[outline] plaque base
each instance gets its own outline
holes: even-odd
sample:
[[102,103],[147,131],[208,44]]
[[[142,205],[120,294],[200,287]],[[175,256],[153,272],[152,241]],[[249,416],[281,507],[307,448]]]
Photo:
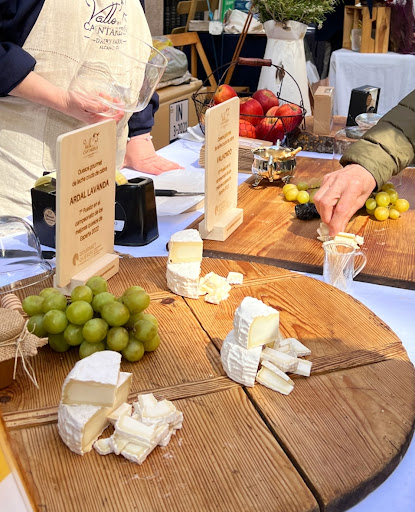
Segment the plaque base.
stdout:
[[199,225],[199,232],[203,240],[204,239],[220,241],[224,241],[242,224],[243,220],[243,209],[237,208],[231,208],[223,215],[218,223],[211,231],[207,232],[205,225],[205,219]]

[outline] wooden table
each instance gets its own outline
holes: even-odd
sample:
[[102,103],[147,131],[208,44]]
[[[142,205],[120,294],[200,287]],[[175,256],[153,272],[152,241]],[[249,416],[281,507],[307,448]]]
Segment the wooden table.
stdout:
[[[122,362],[122,370],[134,373],[131,401],[137,393],[152,391],[159,398],[170,398],[184,414],[183,428],[165,448],[158,447],[140,467],[115,454],[103,457],[93,451],[81,457],[71,452],[60,440],[57,430],[57,409],[63,380],[77,359],[76,349],[61,355],[44,346],[32,362],[41,388],[37,391],[20,369],[16,383],[0,392],[1,409],[31,484],[40,510],[89,512],[109,510],[178,511],[342,511],[353,505],[381,483],[397,465],[408,447],[415,426],[415,372],[399,339],[381,320],[355,299],[319,281],[275,267],[253,263],[204,258],[202,265],[202,275],[210,271],[226,276],[229,271],[240,271],[245,275],[243,285],[232,287],[230,298],[216,306],[200,300],[185,299],[168,292],[165,280],[166,258],[121,259],[120,273],[109,281],[110,291],[120,295],[127,286],[140,283],[152,295],[149,311],[159,319],[162,343],[156,352],[147,354],[139,363]],[[254,388],[245,388],[228,379],[222,369],[219,352],[224,337],[231,330],[234,310],[247,295],[257,297],[280,311],[282,335],[296,337],[312,349],[313,370],[310,378],[296,378],[294,391],[287,397],[257,384]],[[36,285],[25,294],[39,293]]]
[[[252,187],[253,178],[239,186],[238,207],[244,209],[244,222],[225,242],[204,240],[204,256],[237,259],[265,263],[300,271],[322,274],[323,254],[321,243],[316,238],[320,219],[302,221],[296,218],[294,211],[295,204],[284,199],[281,181],[270,183],[264,179],[256,189]],[[367,265],[357,279],[366,282],[411,289],[415,289],[415,169],[409,168],[402,172],[401,176],[392,178],[395,183],[402,183],[396,188],[400,196],[409,200],[411,208],[398,219],[381,222],[369,217],[364,210],[360,210],[352,219],[345,230],[365,237],[363,249],[368,258]],[[332,171],[332,161],[312,158],[298,158],[295,177],[292,182],[306,181],[311,184],[320,182],[323,175]],[[201,217],[189,227],[196,227],[203,217]]]

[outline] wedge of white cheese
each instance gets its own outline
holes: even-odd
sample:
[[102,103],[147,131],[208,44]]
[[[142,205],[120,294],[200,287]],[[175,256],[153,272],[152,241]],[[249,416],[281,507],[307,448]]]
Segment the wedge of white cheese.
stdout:
[[311,354],[311,350],[309,349],[298,340],[295,338],[288,338],[281,341],[277,350],[282,351],[288,351],[284,347],[289,347],[289,349],[295,353],[296,357],[301,357],[306,356]]
[[101,407],[93,405],[85,404],[68,405],[61,403],[58,409],[58,431],[63,441],[72,451],[81,455],[91,450],[93,444],[109,424],[108,416],[124,402],[127,400],[131,385],[132,374],[121,372],[116,390],[114,404],[110,407]]
[[[176,408],[172,402],[168,400],[163,400],[158,402],[154,405],[147,405],[139,409],[139,414],[141,422],[147,425],[152,425],[166,423],[170,424],[176,420],[177,416],[177,412]],[[135,408],[136,412],[138,410]]]
[[261,360],[266,360],[272,363],[284,372],[293,372],[297,369],[300,359],[290,356],[290,355],[268,347],[265,347],[261,354]]
[[108,420],[109,420],[111,424],[115,425],[116,422],[121,416],[127,414],[125,415],[131,416],[132,412],[132,405],[126,402],[124,402],[108,416]]
[[262,365],[255,379],[261,384],[271,389],[279,392],[285,395],[289,395],[294,388],[294,383],[287,375],[274,365],[267,361],[262,361]]
[[243,348],[235,339],[235,332],[231,331],[224,340],[221,350],[221,359],[223,367],[228,377],[237,382],[246,386],[250,387],[254,386],[261,355],[262,347],[260,346],[250,349]]
[[174,293],[184,297],[197,299],[199,296],[198,290],[200,273],[201,269],[200,261],[196,262],[184,263],[168,263],[166,275],[168,288]]
[[127,459],[137,464],[141,465],[146,459],[149,454],[155,447],[144,444],[134,443],[127,443],[123,449],[122,448],[121,454]]
[[170,238],[168,245],[169,252],[168,259],[168,263],[182,263],[199,262],[202,260],[203,246],[203,241],[198,231],[194,229],[188,229],[174,233]]
[[260,300],[250,297],[245,297],[237,309],[235,313],[233,322],[236,342],[246,349],[249,349],[272,342],[279,338],[279,312],[273,308],[265,304]]
[[68,405],[79,404],[86,404],[90,405],[112,407],[115,399],[115,395],[120,371],[121,353],[108,350],[97,352],[77,362],[66,378],[63,385],[61,402]]

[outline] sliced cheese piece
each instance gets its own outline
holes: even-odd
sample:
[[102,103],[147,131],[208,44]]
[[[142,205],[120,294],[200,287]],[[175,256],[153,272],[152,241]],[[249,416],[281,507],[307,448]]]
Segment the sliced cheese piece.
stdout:
[[72,405],[60,404],[58,410],[58,431],[63,441],[72,451],[81,455],[91,450],[93,444],[109,424],[108,416],[124,402],[127,400],[131,386],[132,374],[124,372],[120,372],[119,379],[114,403],[112,407],[102,407],[85,404]]
[[312,362],[304,359],[299,359],[298,365],[296,369],[291,372],[294,373],[298,375],[306,376],[306,377],[310,376],[312,364]]
[[110,438],[104,438],[96,441],[93,445],[94,449],[101,455],[107,455],[113,453],[112,443]]
[[272,347],[269,348],[273,348],[278,351],[289,355],[292,357],[297,357],[297,353],[293,351],[291,344],[287,344],[278,346],[276,347],[278,348]]
[[229,297],[229,292],[232,288],[225,278],[213,272],[210,272],[205,276],[200,279],[199,284],[199,295],[203,295],[207,294],[204,301],[215,304],[218,304]]
[[151,446],[144,444],[131,443],[127,443],[121,452],[124,457],[134,463],[141,465],[145,460],[149,454],[154,448],[155,446],[151,445]]
[[246,349],[240,346],[236,341],[234,331],[231,331],[224,340],[221,350],[221,360],[224,369],[229,378],[239,383],[249,387],[253,387],[255,383],[255,379],[259,364],[261,355],[262,347],[257,347],[250,349]]
[[267,347],[261,352],[261,360],[267,360],[271,362],[281,370],[285,372],[292,372],[297,369],[300,360],[299,359],[274,349]]
[[165,447],[170,442],[172,435],[174,435],[176,431],[176,429],[172,427],[169,427],[169,429],[165,437],[159,441],[158,446]]
[[203,241],[198,231],[194,229],[188,229],[174,233],[171,237],[168,244],[169,253],[168,258],[168,263],[182,263],[199,262],[202,260],[203,246]]
[[157,425],[146,425],[140,421],[128,416],[121,416],[115,425],[115,432],[119,435],[129,440],[129,442],[136,442],[140,444],[146,444],[150,445],[157,444],[166,434],[169,428],[167,424]]
[[355,235],[355,240],[358,245],[359,243],[359,246],[362,246],[364,243],[364,237],[357,235]]
[[238,285],[243,284],[243,274],[238,272],[229,272],[227,277],[226,279],[229,285]]
[[245,297],[237,309],[235,313],[233,324],[234,328],[236,341],[244,348],[249,349],[272,342],[279,338],[279,312],[273,308],[265,304],[260,300],[250,297]]
[[277,349],[281,351],[282,348],[288,345],[295,354],[296,357],[301,357],[306,356],[311,354],[311,350],[309,349],[298,340],[295,338],[288,338],[282,341],[281,341],[279,349]]
[[131,416],[132,410],[132,405],[126,402],[122,404],[108,416],[108,421],[109,419],[110,423],[114,425],[115,423],[119,418],[120,417],[125,414],[129,416]]
[[[212,293],[206,295],[205,298],[205,302],[207,302],[218,305],[222,300],[226,300],[229,296],[229,290],[223,287],[217,289]],[[229,288],[231,287],[228,284]]]
[[142,423],[149,425],[164,423],[168,424],[176,420],[177,415],[176,412],[177,412],[176,408],[172,402],[168,400],[161,400],[156,405],[146,406],[141,410],[141,419]]
[[183,412],[176,410],[176,416],[174,420],[170,425],[172,427],[176,430],[180,429],[182,428],[183,420]]
[[114,454],[119,455],[120,455],[122,451],[129,443],[129,439],[122,436],[114,432],[110,438],[111,446]]
[[355,239],[355,235],[352,235],[352,238],[337,234],[334,238],[334,242],[338,242],[350,245],[354,248],[357,249],[359,249],[359,245],[356,243]]
[[200,271],[201,269],[200,262],[182,263],[168,263],[166,275],[168,288],[173,292],[184,297],[197,299],[199,296],[198,290]]
[[290,379],[286,380],[283,372],[279,372],[283,375],[281,375],[270,369],[265,366],[262,366],[257,375],[256,380],[261,384],[269,388],[282,394],[287,395],[291,393],[294,388],[294,382]]
[[63,385],[61,402],[68,405],[83,404],[111,407],[114,403],[116,390],[120,371],[121,354],[117,352],[107,350],[105,351],[97,352],[77,362],[66,378]]

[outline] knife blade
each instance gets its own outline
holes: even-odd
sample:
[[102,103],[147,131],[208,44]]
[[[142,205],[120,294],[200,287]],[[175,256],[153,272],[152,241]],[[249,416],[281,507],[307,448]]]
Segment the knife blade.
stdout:
[[155,196],[159,196],[159,197],[163,196],[165,197],[184,196],[195,196],[204,195],[204,192],[181,192],[176,190],[170,189],[155,189]]

